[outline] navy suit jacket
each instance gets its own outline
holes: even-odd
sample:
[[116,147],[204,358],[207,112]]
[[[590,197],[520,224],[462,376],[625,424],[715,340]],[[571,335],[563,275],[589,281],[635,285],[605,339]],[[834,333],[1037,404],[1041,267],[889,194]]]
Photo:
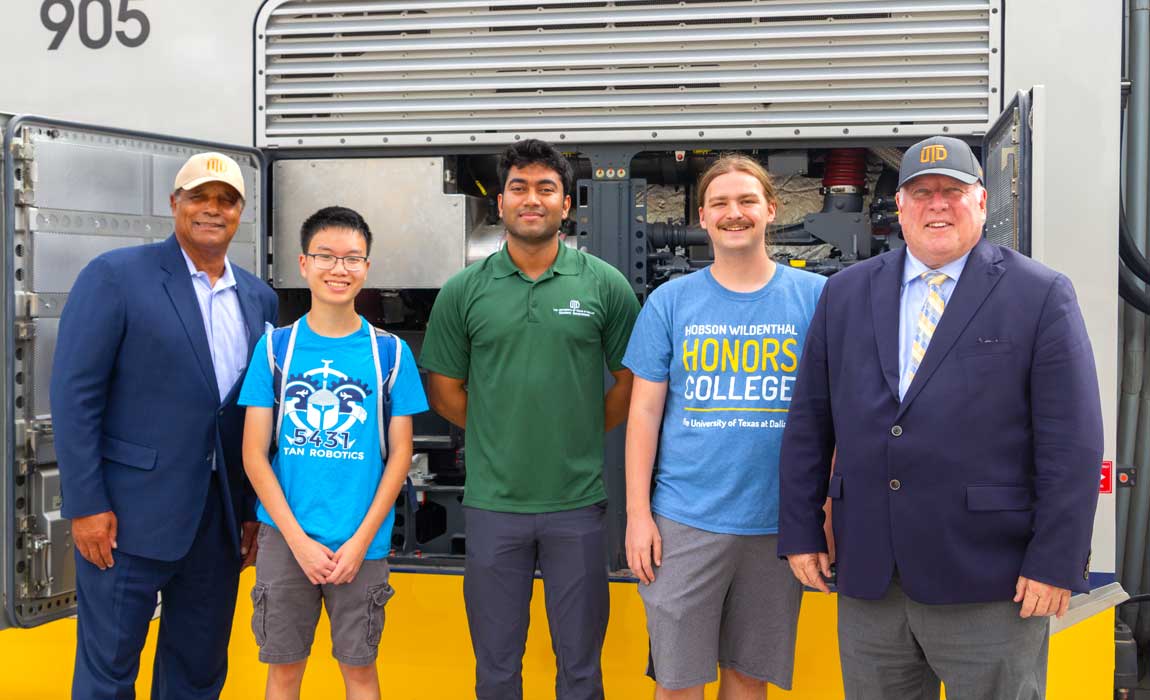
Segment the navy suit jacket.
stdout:
[[973,249],[904,400],[899,401],[899,303],[905,251],[887,253],[851,267],[829,278],[810,326],[784,434],[781,454],[779,555],[827,551],[821,509],[828,494],[832,501],[839,593],[865,600],[883,597],[897,565],[901,587],[911,599],[928,604],[984,602],[1012,599],[1018,575],[1076,591],[1088,590],[1089,555],[1103,444],[1100,399],[1091,347],[1071,283],[1065,277],[1016,252],[982,241]]
[[[163,242],[111,251],[96,258],[80,273],[62,313],[50,387],[55,443],[63,490],[63,516],[71,518],[112,510],[118,518],[118,549],[129,554],[167,561],[179,559],[191,548],[208,496],[214,456],[223,493],[232,506],[225,513],[228,528],[239,554],[239,521],[254,520],[254,496],[242,468],[241,444],[244,410],[235,404],[242,378],[221,403],[204,325],[191,277],[175,236]],[[238,297],[249,337],[249,356],[266,323],[276,321],[277,297],[263,281],[233,265]]]

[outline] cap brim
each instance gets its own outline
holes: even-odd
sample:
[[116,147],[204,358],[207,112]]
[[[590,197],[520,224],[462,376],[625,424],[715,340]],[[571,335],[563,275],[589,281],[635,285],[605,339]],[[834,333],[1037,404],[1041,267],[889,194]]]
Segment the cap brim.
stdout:
[[898,183],[900,189],[908,182],[920,176],[934,174],[947,176],[958,180],[966,184],[973,184],[980,181],[979,177],[962,171],[946,168],[929,168],[914,173]]
[[190,190],[200,186],[209,182],[220,182],[229,186],[236,190],[242,198],[246,198],[245,193],[242,187],[237,187],[231,182],[223,178],[212,176],[206,176],[189,181],[179,188],[185,190]]

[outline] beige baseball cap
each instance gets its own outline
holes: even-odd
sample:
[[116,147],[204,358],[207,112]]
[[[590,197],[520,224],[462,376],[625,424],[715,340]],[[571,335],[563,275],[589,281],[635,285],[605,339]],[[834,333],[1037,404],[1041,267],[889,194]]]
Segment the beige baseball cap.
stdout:
[[239,193],[242,198],[246,198],[243,177],[240,167],[237,162],[228,156],[217,152],[203,152],[191,156],[180,169],[175,178],[174,190],[190,190],[208,182],[217,181],[230,185]]

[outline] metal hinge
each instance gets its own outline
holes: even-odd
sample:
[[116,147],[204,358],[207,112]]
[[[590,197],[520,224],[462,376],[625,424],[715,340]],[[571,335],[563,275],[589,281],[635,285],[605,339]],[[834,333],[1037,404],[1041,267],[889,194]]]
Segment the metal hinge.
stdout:
[[36,516],[32,515],[25,516],[19,516],[16,520],[16,524],[17,532],[22,534],[32,532],[36,524]]
[[33,292],[21,291],[16,291],[16,315],[19,317],[33,317],[38,316],[41,310],[40,299],[39,295]]
[[12,144],[11,149],[13,160],[18,161],[23,161],[27,162],[33,160],[35,155],[35,148],[33,143],[29,142],[17,142]]
[[14,324],[14,336],[16,341],[28,341],[35,337],[35,325],[29,321],[19,321]]

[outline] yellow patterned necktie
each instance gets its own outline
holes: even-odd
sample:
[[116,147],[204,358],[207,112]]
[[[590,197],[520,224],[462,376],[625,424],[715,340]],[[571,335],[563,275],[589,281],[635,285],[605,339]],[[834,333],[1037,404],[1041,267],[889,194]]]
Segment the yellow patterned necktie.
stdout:
[[906,369],[907,377],[907,387],[912,382],[928,347],[930,340],[945,309],[945,302],[942,296],[942,283],[950,277],[944,273],[928,270],[919,276],[927,285],[928,291],[917,321],[909,365]]

